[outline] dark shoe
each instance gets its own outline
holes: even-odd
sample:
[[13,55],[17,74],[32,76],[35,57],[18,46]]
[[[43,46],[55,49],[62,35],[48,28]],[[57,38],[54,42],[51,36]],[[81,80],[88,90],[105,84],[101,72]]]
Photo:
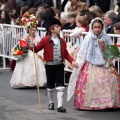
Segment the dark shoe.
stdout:
[[48,106],[49,111],[50,110],[54,110],[54,103],[50,103]]
[[62,106],[58,108],[57,111],[60,112],[66,112],[66,109]]

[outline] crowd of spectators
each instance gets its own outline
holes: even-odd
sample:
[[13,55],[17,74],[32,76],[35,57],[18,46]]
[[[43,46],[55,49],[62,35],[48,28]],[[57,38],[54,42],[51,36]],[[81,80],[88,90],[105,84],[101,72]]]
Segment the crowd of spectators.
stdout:
[[[76,26],[75,22],[75,18],[78,14],[79,12],[79,15],[85,15],[89,16],[87,20],[89,21],[88,24],[89,24],[92,19],[96,17],[100,17],[102,20],[103,18],[106,25],[107,28],[108,26],[106,23],[107,16],[115,23],[120,20],[117,19],[118,15],[119,17],[119,2],[120,0],[117,0],[117,3],[115,7],[113,5],[112,9],[115,11],[113,11],[116,15],[116,17],[117,18],[113,18],[109,15],[106,15],[110,9],[110,5],[112,0],[72,0],[63,0],[61,6],[61,7],[59,10],[53,6],[53,0],[0,0],[0,23],[4,24],[20,25],[20,20],[23,14],[27,12],[30,14],[35,14],[39,22],[38,25],[38,27],[44,27],[44,19],[45,19],[50,16],[54,16],[60,20],[62,24],[62,29],[74,29]],[[108,4],[107,7],[104,7],[106,3]],[[118,9],[116,11],[116,7],[117,5]],[[115,15],[111,14],[113,15],[112,17],[115,16]],[[113,23],[109,23],[113,25]],[[107,33],[108,31],[106,27]],[[118,14],[116,14],[117,12]],[[112,19],[116,19],[114,20]],[[113,33],[112,31],[111,33]]]
[[[86,16],[86,22],[87,32],[89,29],[89,24],[93,18],[94,19],[96,17],[102,18],[104,22],[106,27],[106,32],[109,33],[114,34],[114,24],[120,21],[120,0],[117,0],[117,3],[111,7],[111,2],[113,2],[113,0],[63,0],[60,9],[55,8],[53,5],[53,0],[0,0],[0,24],[4,24],[21,25],[20,21],[23,14],[25,13],[34,14],[38,20],[38,26],[36,27],[44,27],[44,20],[48,17],[53,16],[60,20],[61,24],[62,24],[61,29],[61,30],[65,29],[75,31],[73,30],[77,27],[76,22],[77,21],[83,21],[80,19],[83,17],[78,17],[79,16]],[[76,21],[76,16],[77,18],[77,20]],[[107,6],[104,5],[108,4],[107,5]],[[81,25],[83,28],[82,24]],[[117,10],[116,8],[117,6]]]

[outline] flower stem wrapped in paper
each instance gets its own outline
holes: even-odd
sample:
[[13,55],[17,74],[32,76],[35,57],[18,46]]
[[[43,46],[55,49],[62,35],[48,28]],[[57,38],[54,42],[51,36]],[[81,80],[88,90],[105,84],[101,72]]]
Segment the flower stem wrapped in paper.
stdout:
[[29,46],[28,48],[28,43],[24,40],[20,40],[14,47],[12,50],[12,53],[18,63],[21,59],[22,61],[28,54]]
[[118,73],[115,69],[113,65],[109,63],[111,62],[109,61],[112,61],[114,59],[120,58],[120,52],[117,46],[115,45],[106,45],[104,51],[104,57],[106,60],[105,67],[108,68],[109,68],[110,72],[115,75],[120,79],[120,75]]

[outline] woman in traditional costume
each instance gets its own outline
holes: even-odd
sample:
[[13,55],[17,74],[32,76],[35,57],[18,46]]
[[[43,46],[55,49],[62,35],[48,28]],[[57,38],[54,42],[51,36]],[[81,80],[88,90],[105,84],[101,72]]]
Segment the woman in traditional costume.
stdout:
[[[37,69],[38,76],[39,86],[45,86],[46,82],[46,75],[44,66],[44,62],[42,58],[43,51],[42,53],[42,51],[38,53],[33,53],[30,49],[29,51],[29,47],[28,48],[27,55],[21,56],[23,55],[16,55],[16,50],[14,49],[18,49],[16,45],[13,49],[13,54],[17,59],[16,67],[15,68],[12,77],[10,81],[11,86],[16,88],[27,87],[32,87],[37,86],[36,75],[36,70]],[[27,31],[25,36],[22,40],[20,40],[18,44],[22,41],[23,45],[23,47],[25,43],[23,42],[27,42],[28,47],[30,42],[34,42],[35,46],[40,40],[40,38],[36,30],[37,21],[34,15],[24,14],[21,20],[22,26],[23,24],[26,28],[26,32]],[[35,60],[36,62],[36,67],[35,69]],[[34,56],[35,54],[35,58],[34,60]],[[26,48],[22,49],[25,50],[25,49]],[[23,59],[20,59],[21,58]]]
[[75,97],[74,95],[74,105],[77,109],[92,110],[99,110],[109,108],[119,108],[120,106],[120,90],[119,85],[118,83],[119,79],[116,75],[111,73],[109,68],[106,68],[105,65],[106,60],[105,59],[103,56],[105,47],[106,45],[110,45],[112,44],[112,40],[111,39],[104,31],[104,24],[101,19],[97,18],[96,18],[91,21],[89,33],[85,36],[84,40],[77,54],[77,58],[76,60],[78,64],[78,68],[74,68],[73,71],[72,75],[71,75],[69,84],[68,89],[68,93],[67,100],[71,100],[70,99],[74,93]]

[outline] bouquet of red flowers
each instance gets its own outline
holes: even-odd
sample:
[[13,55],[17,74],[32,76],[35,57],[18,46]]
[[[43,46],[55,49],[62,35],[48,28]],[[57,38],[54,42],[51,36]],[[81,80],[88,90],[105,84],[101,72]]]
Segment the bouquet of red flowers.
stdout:
[[28,43],[24,40],[20,40],[15,46],[12,50],[12,53],[15,58],[17,61],[17,62],[24,59],[27,55],[28,53],[29,48]]

